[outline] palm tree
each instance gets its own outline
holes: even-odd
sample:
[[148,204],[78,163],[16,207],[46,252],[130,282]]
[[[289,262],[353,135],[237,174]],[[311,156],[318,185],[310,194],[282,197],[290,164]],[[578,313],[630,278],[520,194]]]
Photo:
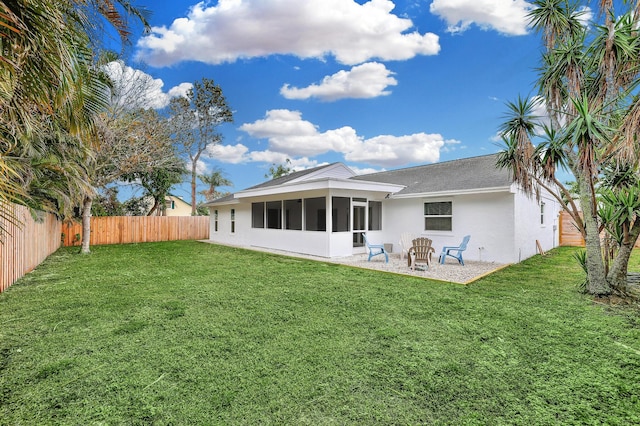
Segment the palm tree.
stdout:
[[215,169],[207,174],[198,175],[198,177],[204,184],[209,185],[207,189],[201,192],[205,197],[206,201],[210,201],[217,198],[221,195],[217,190],[218,187],[225,186],[233,186],[232,182],[226,178],[224,176],[222,171],[218,169]]
[[[124,43],[128,42],[129,33],[126,15],[136,16],[147,26],[145,10],[135,8],[126,0],[17,0],[13,1],[0,1],[0,45],[2,52],[0,59],[0,182],[0,201],[11,201],[51,210],[70,207],[72,197],[88,189],[82,164],[95,140],[94,117],[107,105],[106,87],[93,67],[92,57],[103,36],[102,26],[109,25],[117,31]],[[1,215],[8,218],[7,210],[3,209]]]
[[[624,293],[626,284],[626,267],[630,250],[621,245],[612,267],[607,271],[600,244],[600,232],[611,224],[603,221],[602,206],[607,203],[621,202],[619,197],[600,197],[599,191],[608,185],[602,173],[605,168],[628,168],[638,177],[638,137],[640,110],[640,101],[634,94],[640,75],[640,45],[637,35],[638,1],[630,1],[624,14],[615,16],[612,0],[599,1],[605,24],[593,26],[594,34],[588,36],[585,27],[576,26],[577,4],[570,5],[563,0],[537,0],[530,15],[531,25],[543,34],[545,49],[538,87],[550,118],[550,126],[546,127],[528,113],[533,109],[525,101],[509,104],[510,114],[502,129],[506,149],[500,154],[499,165],[511,169],[515,181],[531,194],[539,188],[559,189],[557,197],[574,218],[586,241],[586,268],[588,275],[588,291],[592,294],[607,294],[613,290]],[[625,236],[621,243],[633,246],[640,233],[640,218],[635,214],[615,219],[624,224]],[[570,170],[576,179],[580,209],[574,204],[569,189],[556,180],[556,171],[564,168]],[[531,149],[531,139],[540,137],[538,129],[544,129],[543,140],[536,149]]]

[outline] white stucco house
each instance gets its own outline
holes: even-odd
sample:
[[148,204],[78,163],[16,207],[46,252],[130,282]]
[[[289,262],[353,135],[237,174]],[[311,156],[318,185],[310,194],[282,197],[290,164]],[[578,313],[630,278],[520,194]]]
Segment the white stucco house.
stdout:
[[465,235],[472,235],[464,259],[504,263],[515,263],[537,254],[538,245],[545,251],[557,246],[559,238],[557,230],[560,207],[556,200],[547,193],[538,198],[525,195],[513,182],[508,171],[496,168],[496,154],[394,170],[366,175],[357,175],[341,162],[293,173],[246,189],[208,203],[211,214],[210,240],[217,243],[239,246],[269,248],[330,258],[348,256],[366,251],[362,236],[364,232],[371,242],[392,244],[396,252],[402,232],[432,238],[437,256],[442,246],[458,245]]

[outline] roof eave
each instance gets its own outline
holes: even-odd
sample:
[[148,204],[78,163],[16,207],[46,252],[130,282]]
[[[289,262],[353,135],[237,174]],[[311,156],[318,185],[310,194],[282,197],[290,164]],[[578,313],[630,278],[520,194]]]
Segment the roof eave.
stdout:
[[395,194],[390,196],[391,199],[421,198],[445,197],[448,196],[466,195],[507,192],[514,193],[515,190],[512,184],[508,186],[504,186],[487,188],[477,188],[461,190],[427,192],[403,194]]
[[239,204],[239,200],[235,199],[222,200],[220,201],[215,201],[215,200],[201,204],[201,206],[206,207],[211,207],[215,206],[228,205]]
[[241,191],[235,194],[235,197],[239,199],[264,196],[318,190],[341,189],[367,191],[391,193],[401,191],[406,186],[396,184],[382,183],[352,179],[320,178],[322,179],[309,180],[297,182],[290,182],[281,185],[270,187],[246,190]]

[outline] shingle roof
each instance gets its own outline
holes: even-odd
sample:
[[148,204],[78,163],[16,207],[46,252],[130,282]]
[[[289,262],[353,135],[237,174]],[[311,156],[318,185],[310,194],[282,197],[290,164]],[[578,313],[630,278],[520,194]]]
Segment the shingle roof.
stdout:
[[[352,177],[351,179],[373,182],[402,185],[406,187],[393,195],[404,195],[477,190],[493,188],[505,188],[510,186],[512,182],[511,176],[508,170],[496,168],[497,154],[486,155],[406,168]],[[287,183],[336,164],[325,165],[292,173],[251,187],[245,190],[266,188]],[[230,202],[234,201],[234,193],[207,203],[204,205],[212,205]]]
[[330,164],[322,165],[317,167],[294,172],[288,174],[262,183],[245,189],[247,190],[252,189],[265,188],[273,186],[281,185],[285,183],[289,182],[304,176],[318,171],[325,168],[332,166],[337,163],[332,163]]
[[461,191],[488,188],[509,187],[512,182],[511,176],[508,170],[496,168],[497,153],[489,155],[467,158],[437,163],[358,176],[352,179],[405,185],[407,187],[394,195],[403,195],[440,192]]
[[[330,163],[332,164],[323,165],[313,168],[290,173],[286,175],[267,181],[245,189],[246,190],[265,188],[284,184],[307,175],[337,164],[338,163]],[[235,200],[235,194],[229,194],[222,197],[208,202],[204,204],[205,206],[226,203]]]

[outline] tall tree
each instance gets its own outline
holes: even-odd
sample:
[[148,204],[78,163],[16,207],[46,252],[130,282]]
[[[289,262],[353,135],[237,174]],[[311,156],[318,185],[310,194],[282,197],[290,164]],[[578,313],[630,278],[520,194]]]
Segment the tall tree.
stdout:
[[109,187],[100,192],[95,199],[91,211],[92,216],[124,216],[124,209],[121,202],[118,199],[118,187]]
[[[638,36],[638,1],[623,2],[623,13],[616,14],[611,0],[599,1],[601,23],[587,26],[581,24],[579,11],[582,3],[563,0],[536,0],[530,15],[531,25],[543,34],[545,50],[543,55],[539,81],[540,101],[544,103],[551,124],[544,126],[542,118],[533,116],[534,102],[521,100],[510,104],[510,112],[502,129],[506,149],[500,154],[499,165],[510,169],[516,182],[533,195],[541,186],[552,192],[572,216],[586,241],[585,268],[587,272],[587,292],[596,295],[605,295],[613,292],[627,294],[627,266],[631,248],[640,234],[640,211],[634,197],[638,192],[639,164],[638,148],[640,104],[636,89],[640,81],[640,40]],[[603,253],[600,236],[603,229],[616,234],[612,265]],[[575,178],[575,188],[569,188],[558,181],[558,171],[569,170]],[[616,176],[622,171],[634,179],[614,180],[606,178],[605,170],[613,170]],[[578,199],[574,202],[572,189],[577,189]],[[532,139],[541,139],[535,148]],[[612,214],[612,212],[624,210],[625,214]]]
[[270,166],[269,171],[265,176],[265,178],[275,179],[290,174],[293,170],[291,166],[291,160],[287,158],[285,163],[277,165],[274,163]]
[[[2,51],[0,58],[0,183],[0,201],[12,201],[54,211],[70,208],[74,194],[80,194],[88,186],[82,160],[94,140],[94,117],[106,104],[106,88],[92,66],[93,48],[99,45],[104,36],[102,29],[106,25],[115,29],[124,43],[128,42],[129,32],[126,16],[138,16],[146,27],[145,12],[124,0],[17,0],[0,2],[0,47]],[[4,207],[0,209],[0,216],[8,217],[7,211]],[[64,184],[69,186],[64,196]]]
[[203,77],[202,81],[195,82],[192,89],[188,91],[186,97],[173,98],[170,102],[170,123],[175,142],[180,148],[180,152],[189,161],[191,180],[191,195],[192,215],[196,215],[197,206],[196,193],[198,170],[198,163],[207,148],[221,142],[222,136],[217,130],[222,123],[229,123],[233,121],[233,115],[220,87],[212,80]]
[[207,189],[201,192],[205,197],[206,201],[210,201],[215,199],[221,196],[223,194],[218,191],[218,187],[231,186],[233,185],[231,181],[225,177],[223,171],[219,169],[215,169],[210,172],[206,174],[202,174],[197,177],[205,184],[209,186]]
[[95,117],[96,131],[91,156],[84,161],[91,187],[84,195],[82,202],[82,217],[83,227],[81,253],[90,252],[90,221],[93,199],[97,193],[118,180],[127,180],[134,176],[149,185],[162,175],[160,169],[167,168],[167,173],[174,177],[176,168],[182,171],[183,165],[178,157],[172,144],[166,120],[153,109],[154,103],[148,94],[153,92],[156,84],[151,77],[143,73],[129,78],[125,78],[126,67],[114,52],[102,51],[95,66],[101,71],[100,75],[108,82],[109,101],[107,107]]
[[[97,122],[98,132],[98,142],[94,147],[90,156],[85,161],[91,187],[95,189],[102,188],[119,180],[136,179],[145,179],[146,183],[158,180],[160,175],[166,173],[172,176],[172,186],[175,172],[180,176],[184,166],[183,161],[178,157],[171,139],[167,122],[156,110],[148,109],[146,110],[123,111],[116,117],[110,118],[102,114]],[[86,191],[82,205],[83,232],[81,250],[84,254],[90,252],[90,214],[95,192]],[[149,183],[149,189],[154,186]]]
[[172,164],[165,164],[161,167],[156,167],[146,170],[133,172],[125,177],[126,180],[135,181],[144,189],[143,198],[150,198],[154,201],[151,207],[147,212],[147,216],[153,216],[158,210],[163,211],[166,198],[170,191],[172,186],[181,182],[186,171],[182,160],[176,161]]

